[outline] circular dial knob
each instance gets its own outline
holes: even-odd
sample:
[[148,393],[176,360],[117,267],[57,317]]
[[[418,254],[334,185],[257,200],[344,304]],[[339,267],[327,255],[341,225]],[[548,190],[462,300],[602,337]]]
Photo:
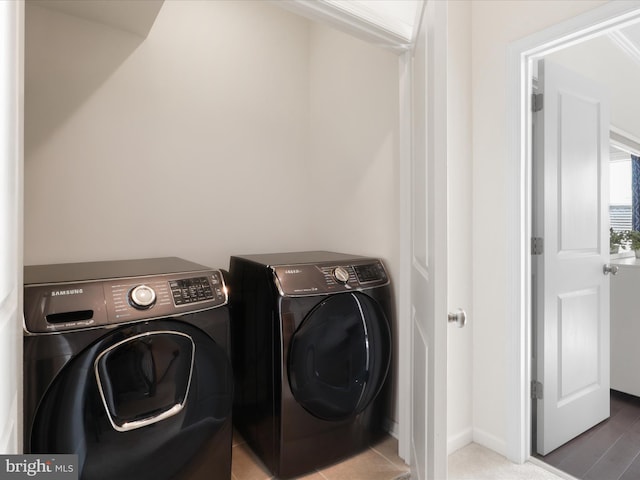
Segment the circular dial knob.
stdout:
[[155,303],[156,299],[156,294],[154,290],[150,287],[145,285],[139,285],[132,289],[129,294],[129,298],[132,306],[138,309],[146,309],[151,307]]
[[333,276],[336,281],[341,284],[345,284],[348,282],[349,278],[349,272],[346,268],[339,266],[340,267],[336,267],[333,271]]

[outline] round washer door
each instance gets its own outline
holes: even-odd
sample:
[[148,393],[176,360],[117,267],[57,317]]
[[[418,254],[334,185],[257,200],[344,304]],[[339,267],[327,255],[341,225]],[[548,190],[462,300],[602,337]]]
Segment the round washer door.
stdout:
[[30,438],[32,453],[73,453],[78,455],[79,477],[85,479],[163,479],[174,478],[206,461],[201,453],[220,443],[219,431],[229,435],[229,442],[222,442],[222,448],[230,447],[230,422],[233,388],[231,365],[224,349],[200,329],[182,322],[165,320],[120,328],[105,336],[71,360],[54,380],[38,408]]
[[362,412],[379,393],[383,385],[389,369],[391,349],[391,335],[386,317],[376,301],[364,294],[357,292],[330,296],[314,308],[302,322],[292,337],[288,360],[288,370],[290,387],[295,400],[314,416],[326,420],[342,420]]

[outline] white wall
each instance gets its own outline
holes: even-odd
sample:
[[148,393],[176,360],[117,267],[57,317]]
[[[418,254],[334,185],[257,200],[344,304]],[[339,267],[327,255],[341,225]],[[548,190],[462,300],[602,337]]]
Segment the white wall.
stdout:
[[474,441],[506,454],[506,400],[511,393],[506,390],[507,322],[517,320],[506,318],[506,308],[509,292],[507,284],[507,246],[511,233],[507,231],[506,176],[508,162],[516,162],[517,158],[507,158],[506,73],[507,46],[517,40],[605,3],[601,1],[583,1],[487,0],[480,2],[472,2],[472,63],[473,173],[473,337],[473,399]]
[[[312,199],[311,224],[311,236],[317,244],[321,243],[337,251],[359,251],[373,256],[376,252],[387,252],[387,259],[393,266],[398,264],[399,196],[397,192],[399,169],[398,148],[399,83],[397,54],[376,50],[363,41],[352,39],[329,28],[314,24],[311,29],[311,69],[310,82],[311,102],[310,167],[309,176],[311,190],[319,193]],[[351,69],[351,75],[345,75]]]
[[398,60],[396,55],[260,1],[166,1],[146,39],[109,27],[34,6],[27,6],[25,209],[25,264],[30,264],[175,255],[225,269],[232,254],[319,249],[330,249],[382,257],[395,278],[399,263],[398,118]]
[[[36,7],[28,7],[27,66],[26,263],[73,261],[179,253],[197,261],[226,267],[229,254],[336,246],[397,259],[395,163],[397,159],[397,59],[394,55],[261,2],[168,2],[164,5],[147,40],[105,26]],[[359,186],[344,189],[348,198],[327,195],[327,184],[318,175],[345,188],[346,180],[358,179]],[[392,130],[382,151],[368,143],[386,128]],[[358,236],[336,245],[336,222],[348,229],[342,240],[356,230]],[[348,119],[342,113],[325,121],[329,101],[351,113]],[[357,214],[357,207],[374,200],[370,210]],[[332,74],[336,71],[334,84],[323,84]],[[372,222],[369,214],[376,211],[378,222]]]
[[[308,21],[260,2],[181,2],[166,1],[146,39],[107,26],[33,6],[27,6],[25,209],[25,260],[26,264],[177,255],[214,266],[227,267],[229,254],[304,248],[309,224],[302,195],[308,189],[300,180],[306,176],[308,152],[309,95]],[[274,221],[280,211],[295,221]]]
[[[312,24],[310,32],[310,91],[311,111],[310,134],[310,161],[306,187],[317,194],[312,198],[309,214],[310,228],[308,241],[318,248],[382,257],[393,279],[397,279],[400,253],[399,248],[399,116],[399,60],[396,54],[375,48],[363,41],[357,40],[318,24]],[[394,330],[395,351],[400,352],[397,329]],[[394,358],[393,371],[397,372],[397,354]],[[394,408],[393,418],[398,419],[397,403]]]
[[638,85],[640,85],[640,63],[625,53],[607,36],[601,36],[588,41],[559,51],[544,58],[562,65],[595,81],[607,87],[611,95],[611,124],[616,127],[640,139],[640,124],[637,113],[640,109],[640,95],[638,95]]
[[447,404],[448,452],[451,453],[471,442],[473,425],[472,408],[473,337],[474,315],[472,302],[471,265],[472,236],[471,227],[472,172],[471,129],[471,1],[465,0],[448,3],[447,115],[448,203],[449,243],[448,256],[448,304],[451,312],[463,307],[468,316],[468,324],[462,329],[452,325],[448,330],[447,371]]

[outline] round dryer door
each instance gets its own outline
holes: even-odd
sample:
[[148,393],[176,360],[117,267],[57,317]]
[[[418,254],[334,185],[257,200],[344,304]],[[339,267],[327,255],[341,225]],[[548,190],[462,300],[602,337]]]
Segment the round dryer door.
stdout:
[[289,382],[294,398],[310,413],[324,420],[342,420],[359,413],[367,407],[380,391],[386,378],[390,363],[391,337],[388,322],[379,305],[371,298],[361,293],[345,293],[329,297],[314,308],[303,321],[292,338],[288,362]]
[[230,362],[224,349],[201,330],[183,322],[159,320],[155,322],[116,329],[80,353],[66,365],[49,388],[38,409],[31,434],[31,453],[74,453],[78,455],[80,479],[157,479],[180,478],[204,461],[201,457],[230,448],[229,442],[220,442],[219,432],[229,430],[232,404],[232,375]]

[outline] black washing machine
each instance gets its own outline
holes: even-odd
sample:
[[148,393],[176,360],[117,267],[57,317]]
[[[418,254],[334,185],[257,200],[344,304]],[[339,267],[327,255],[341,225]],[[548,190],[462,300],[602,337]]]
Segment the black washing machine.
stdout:
[[80,479],[230,479],[231,473],[233,377],[229,355],[230,332],[226,285],[222,272],[177,258],[32,266],[25,267],[24,310],[24,452],[36,454],[77,454]]
[[357,453],[381,438],[384,433],[383,421],[389,413],[389,369],[392,345],[390,324],[393,308],[390,281],[381,260],[329,252],[301,252],[297,253],[233,256],[230,262],[230,291],[232,318],[233,365],[236,382],[234,406],[234,422],[237,429],[274,475],[282,479],[299,476]]

